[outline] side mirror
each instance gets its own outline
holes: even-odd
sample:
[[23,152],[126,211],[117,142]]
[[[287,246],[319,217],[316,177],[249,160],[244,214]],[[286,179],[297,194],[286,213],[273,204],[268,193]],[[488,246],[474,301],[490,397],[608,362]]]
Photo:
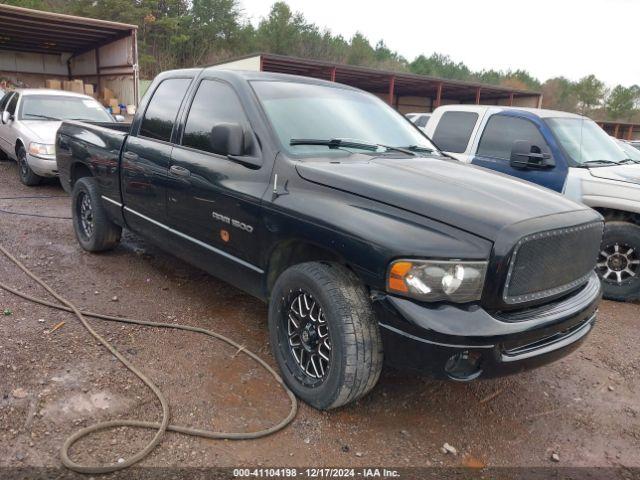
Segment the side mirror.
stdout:
[[510,158],[510,165],[515,168],[524,169],[546,169],[555,167],[555,163],[550,154],[542,152],[541,148],[526,141],[519,141],[514,141],[512,148]]
[[114,116],[116,122],[123,122],[125,121],[125,117],[122,115],[118,115],[120,114]]
[[251,168],[259,168],[262,164],[262,158],[247,155],[251,142],[243,128],[240,124],[230,123],[221,123],[214,126],[211,131],[210,138],[210,142],[213,152],[221,155],[225,155],[231,160]]
[[12,115],[6,110],[2,112],[1,120],[3,124],[7,124],[11,119],[12,121]]
[[210,137],[210,141],[213,152],[222,155],[242,156],[245,152],[244,131],[241,125],[230,123],[221,123],[214,126],[211,131]]

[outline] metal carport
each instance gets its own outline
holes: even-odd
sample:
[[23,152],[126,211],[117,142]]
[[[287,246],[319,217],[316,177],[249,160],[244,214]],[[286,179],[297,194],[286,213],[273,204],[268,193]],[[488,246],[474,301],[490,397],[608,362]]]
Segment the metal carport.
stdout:
[[441,105],[452,104],[470,104],[507,105],[530,107],[540,107],[542,96],[540,92],[517,89],[501,86],[440,78],[404,72],[388,71],[371,68],[319,60],[266,53],[256,53],[217,64],[216,68],[250,70],[293,74],[319,78],[351,85],[376,94],[402,113],[417,112],[429,112]]
[[43,87],[46,79],[70,80],[81,79],[98,87],[108,87],[126,104],[138,104],[138,84],[137,26],[88,18],[65,15],[0,4],[0,75],[19,83],[24,83],[31,87]]

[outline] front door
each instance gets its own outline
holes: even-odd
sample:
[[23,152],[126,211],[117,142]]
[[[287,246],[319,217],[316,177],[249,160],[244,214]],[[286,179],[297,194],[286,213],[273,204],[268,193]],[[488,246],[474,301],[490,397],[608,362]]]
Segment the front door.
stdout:
[[14,123],[17,109],[16,109],[19,98],[19,94],[16,92],[10,92],[2,99],[2,103],[0,103],[0,113],[6,111],[15,118],[10,119],[6,124],[0,123],[0,147],[6,154],[15,159],[16,157],[15,147],[17,136]]
[[488,120],[480,138],[476,153],[472,160],[473,164],[523,179],[562,193],[567,175],[567,166],[562,162],[558,162],[554,167],[542,169],[524,168],[517,168],[512,166],[510,161],[512,148],[516,141],[527,141],[537,151],[551,155],[552,151],[537,125],[528,119],[508,114],[493,114]]
[[261,229],[261,199],[268,185],[270,172],[266,166],[259,168],[246,166],[230,159],[222,152],[216,152],[210,141],[210,134],[214,125],[222,123],[240,124],[244,129],[248,155],[260,157],[259,147],[238,96],[230,85],[218,80],[205,78],[200,83],[186,116],[181,142],[173,150],[167,186],[167,200],[168,218],[170,226],[192,240],[192,244],[199,246],[206,269],[215,274],[225,272],[226,279],[245,272],[261,273],[259,265]]
[[[0,149],[4,151],[5,153],[9,153],[10,149],[6,137],[6,131],[8,126],[0,121]],[[13,92],[7,92],[0,100],[0,117],[2,113],[6,108],[6,106],[14,94]]]

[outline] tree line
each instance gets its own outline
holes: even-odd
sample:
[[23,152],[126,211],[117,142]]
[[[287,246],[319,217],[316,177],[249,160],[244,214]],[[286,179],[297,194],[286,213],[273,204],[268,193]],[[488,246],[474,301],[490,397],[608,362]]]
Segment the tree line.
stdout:
[[515,88],[536,90],[543,92],[543,107],[586,114],[600,120],[640,121],[640,85],[627,86],[619,85],[609,88],[593,74],[574,82],[561,76],[542,82],[523,69],[502,71],[493,69],[476,71],[444,54],[421,55],[411,61],[387,47],[382,39],[373,45],[361,32],[348,39],[307,21],[301,13],[295,12],[283,1],[274,2],[268,15],[260,20],[257,26],[253,25],[242,10],[238,0],[5,0],[6,4],[134,24],[138,26],[140,72],[142,78],[151,78],[162,70],[217,63],[233,57],[258,51],[312,58],[330,61],[460,80],[476,81]]

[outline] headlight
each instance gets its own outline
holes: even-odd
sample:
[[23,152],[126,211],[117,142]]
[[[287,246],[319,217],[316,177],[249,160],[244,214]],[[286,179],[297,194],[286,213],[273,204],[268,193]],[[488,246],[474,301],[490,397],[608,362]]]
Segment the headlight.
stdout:
[[422,301],[449,301],[460,303],[478,301],[481,296],[488,262],[476,261],[403,260],[398,260],[391,263],[387,278],[387,290],[391,293],[407,296]]
[[45,144],[33,142],[29,146],[29,154],[36,156],[41,156],[46,155],[48,156],[55,155],[55,145],[51,144]]

